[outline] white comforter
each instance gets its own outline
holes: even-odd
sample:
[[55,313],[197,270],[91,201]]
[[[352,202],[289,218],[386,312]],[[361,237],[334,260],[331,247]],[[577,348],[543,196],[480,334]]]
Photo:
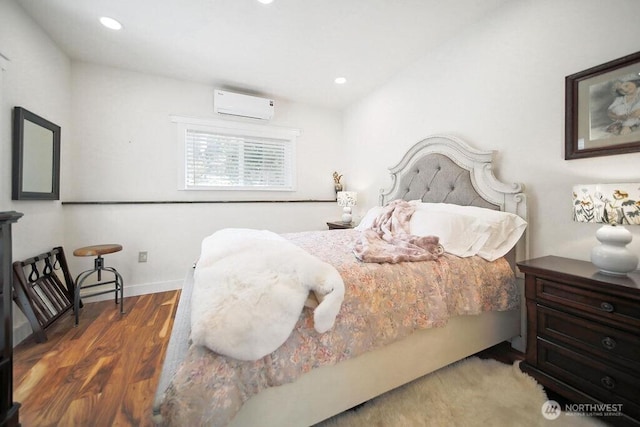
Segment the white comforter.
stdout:
[[344,297],[344,283],[336,269],[292,243],[272,232],[246,229],[223,229],[204,239],[194,275],[191,322],[191,337],[193,344],[205,346],[218,353],[242,360],[257,360],[277,349],[288,338],[297,322],[310,291],[326,296],[314,311],[314,328],[321,334],[332,328]]

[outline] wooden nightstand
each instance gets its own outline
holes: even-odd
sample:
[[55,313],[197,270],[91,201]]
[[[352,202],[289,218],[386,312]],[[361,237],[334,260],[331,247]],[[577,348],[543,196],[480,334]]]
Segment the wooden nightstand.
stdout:
[[576,403],[593,403],[622,404],[621,411],[625,416],[609,416],[604,419],[609,423],[628,425],[640,423],[640,276],[637,271],[626,277],[607,276],[601,273],[589,262],[550,256],[518,263],[520,270],[525,273],[525,289],[527,312],[527,347],[525,361],[520,364],[521,369],[532,376],[545,387]]
[[340,229],[350,229],[354,227],[355,227],[355,223],[351,222],[352,223],[344,223],[340,221],[337,221],[333,222],[328,222],[326,223],[329,229],[329,230]]

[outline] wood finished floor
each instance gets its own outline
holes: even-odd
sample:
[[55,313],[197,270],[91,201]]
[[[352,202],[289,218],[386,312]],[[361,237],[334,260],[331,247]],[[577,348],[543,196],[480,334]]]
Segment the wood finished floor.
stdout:
[[[30,337],[14,349],[14,401],[20,402],[20,421],[23,427],[70,426],[153,426],[151,419],[152,404],[181,291],[166,292],[125,298],[125,314],[121,316],[112,300],[87,304],[81,311],[79,327],[75,328],[72,313],[67,314],[47,331],[48,341],[39,345]],[[508,363],[523,358],[521,354],[514,354],[508,344],[501,344],[478,354],[479,357],[492,358]]]
[[75,328],[72,314],[65,315],[47,331],[48,341],[39,345],[30,337],[14,349],[14,401],[20,402],[20,422],[23,427],[70,426],[152,426],[151,415],[152,403],[176,310],[180,291],[167,292],[124,298],[126,314],[122,316],[112,300],[86,304],[81,313],[79,326]]

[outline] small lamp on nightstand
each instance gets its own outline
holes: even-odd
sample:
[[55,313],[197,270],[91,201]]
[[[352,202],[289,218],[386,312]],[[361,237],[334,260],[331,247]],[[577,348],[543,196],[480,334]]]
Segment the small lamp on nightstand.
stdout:
[[339,206],[343,207],[342,222],[348,224],[352,222],[352,210],[351,208],[357,204],[357,192],[349,191],[339,191],[337,194],[337,202]]
[[638,267],[638,257],[625,246],[632,241],[632,234],[623,225],[640,225],[640,183],[623,183],[621,184],[599,184],[579,185],[573,186],[573,213],[574,221],[605,224],[596,231],[596,237],[600,243],[591,250],[591,262],[604,274],[624,276]]

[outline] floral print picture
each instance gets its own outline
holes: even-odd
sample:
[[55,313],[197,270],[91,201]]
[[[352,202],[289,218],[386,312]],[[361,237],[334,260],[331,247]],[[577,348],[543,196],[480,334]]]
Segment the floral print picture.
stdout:
[[590,124],[590,139],[593,140],[611,137],[613,135],[628,135],[634,132],[640,132],[640,73],[629,73],[613,80],[590,86]]
[[606,155],[623,154],[640,151],[640,51],[565,77],[565,160]]

